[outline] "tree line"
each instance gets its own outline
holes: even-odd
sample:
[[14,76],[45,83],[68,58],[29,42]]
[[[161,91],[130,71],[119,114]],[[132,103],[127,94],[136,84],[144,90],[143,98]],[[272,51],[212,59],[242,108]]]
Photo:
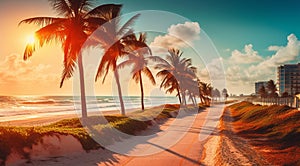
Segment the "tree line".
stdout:
[[[82,114],[83,119],[87,117],[87,113],[85,93],[84,71],[82,50],[91,47],[98,47],[103,49],[104,53],[99,63],[98,69],[95,77],[95,81],[102,79],[103,84],[108,73],[113,72],[118,90],[118,93],[122,115],[125,115],[125,108],[123,99],[119,74],[119,70],[127,66],[133,66],[131,71],[132,79],[139,84],[141,93],[141,109],[145,110],[144,101],[144,89],[143,84],[144,78],[141,76],[145,76],[154,86],[157,82],[148,63],[154,63],[154,69],[159,70],[155,76],[161,79],[160,86],[167,93],[171,94],[175,93],[181,105],[186,106],[188,100],[197,105],[197,97],[203,104],[210,105],[212,99],[218,100],[222,96],[225,100],[228,96],[227,90],[223,89],[222,94],[218,89],[214,89],[209,83],[202,82],[197,76],[197,68],[192,65],[192,59],[182,57],[183,52],[176,48],[169,48],[165,59],[161,57],[153,55],[151,50],[146,41],[147,38],[146,33],[135,34],[131,27],[141,14],[136,14],[123,24],[120,23],[120,16],[122,5],[116,4],[106,4],[95,7],[92,6],[93,0],[49,0],[51,6],[61,17],[35,17],[22,20],[20,24],[26,23],[39,25],[41,28],[35,32],[36,43],[27,45],[24,54],[24,60],[27,60],[39,48],[53,41],[61,44],[64,53],[63,70],[60,85],[61,88],[65,80],[71,78],[77,64],[79,71]],[[93,33],[97,37],[91,39],[89,38]],[[127,60],[120,62],[120,58],[124,58]]]

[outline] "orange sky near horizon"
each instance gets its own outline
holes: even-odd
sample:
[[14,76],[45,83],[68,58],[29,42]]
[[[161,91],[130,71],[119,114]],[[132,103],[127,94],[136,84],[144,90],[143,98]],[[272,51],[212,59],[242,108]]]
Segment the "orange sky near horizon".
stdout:
[[[63,66],[63,53],[59,44],[51,44],[37,50],[29,60],[23,62],[23,53],[29,37],[39,28],[38,26],[22,24],[19,27],[18,24],[21,20],[32,17],[41,16],[55,16],[47,1],[13,1],[5,0],[0,2],[0,15],[1,21],[6,23],[1,25],[0,35],[4,40],[0,40],[1,49],[0,52],[0,95],[73,95],[73,79],[66,80],[63,87],[59,88],[60,79]],[[112,95],[113,76],[109,74],[104,85],[99,80],[95,85],[96,93],[98,95]],[[139,86],[127,78],[122,81],[130,82],[127,88],[123,85],[124,93],[125,95],[127,90],[129,95],[140,95]],[[144,81],[145,87],[145,95],[151,95],[151,93],[161,91]],[[86,84],[94,84],[92,81],[86,80]],[[14,7],[14,13],[10,12]],[[159,94],[163,94],[162,90]],[[88,86],[87,91],[90,90]]]

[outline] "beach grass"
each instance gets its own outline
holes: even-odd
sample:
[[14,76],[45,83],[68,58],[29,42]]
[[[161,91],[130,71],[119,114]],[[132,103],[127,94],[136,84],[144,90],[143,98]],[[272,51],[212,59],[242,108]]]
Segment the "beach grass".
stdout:
[[296,109],[291,108],[285,105],[275,105],[267,106],[255,105],[251,103],[247,102],[239,102],[241,103],[234,104],[228,107],[229,108],[234,119],[233,125],[235,130],[239,135],[243,137],[248,138],[253,145],[258,147],[263,156],[271,163],[277,165],[300,165],[300,112]]
[[[0,127],[0,161],[5,162],[8,156],[12,151],[16,152],[21,155],[25,158],[29,158],[28,152],[24,151],[24,148],[32,148],[33,145],[38,143],[42,141],[42,136],[52,136],[56,134],[67,135],[71,135],[77,139],[81,144],[84,150],[88,151],[98,149],[102,147],[92,138],[91,134],[87,132],[86,128],[82,124],[80,118],[73,118],[71,119],[65,119],[49,125],[29,127],[6,126]],[[115,115],[103,115],[108,123],[99,123],[99,116],[93,116],[89,117],[85,120],[89,123],[87,124],[94,126],[98,129],[104,130],[108,129],[112,127],[122,132],[127,134],[134,135],[138,132],[146,129],[150,125],[152,120],[165,120],[172,117],[176,116],[179,110],[180,105],[172,104],[168,104],[164,106],[159,106],[145,109],[145,111],[140,111],[138,110],[128,114],[127,116]],[[184,110],[195,109],[195,107],[189,106]],[[200,104],[198,109],[204,108]],[[106,137],[103,139],[114,139],[112,138]],[[112,142],[112,140],[108,140],[108,142]]]

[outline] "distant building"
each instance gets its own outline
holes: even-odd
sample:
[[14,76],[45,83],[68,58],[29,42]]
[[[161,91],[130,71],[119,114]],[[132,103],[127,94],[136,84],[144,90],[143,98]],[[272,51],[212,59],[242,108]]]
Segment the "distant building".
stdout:
[[300,63],[296,64],[286,64],[278,67],[278,75],[277,75],[279,86],[279,92],[281,95],[285,92],[286,92],[290,95],[293,95],[300,92]]
[[264,86],[267,90],[267,82],[269,81],[259,81],[261,82],[256,82],[255,85],[255,94],[258,95],[259,95],[259,91],[262,86]]

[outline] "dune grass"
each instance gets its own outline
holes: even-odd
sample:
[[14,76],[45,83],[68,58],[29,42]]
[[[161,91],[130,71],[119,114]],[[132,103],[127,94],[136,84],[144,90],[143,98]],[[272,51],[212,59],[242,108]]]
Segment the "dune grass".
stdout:
[[251,140],[251,143],[259,148],[263,156],[270,162],[276,165],[300,165],[300,111],[289,107],[284,105],[277,105],[267,106],[255,105],[251,103],[247,102],[242,102],[228,106],[234,119],[233,125],[236,132],[240,135]]
[[[102,148],[91,136],[83,126],[80,118],[74,118],[72,119],[67,119],[48,125],[44,126],[28,127],[0,127],[0,166],[1,162],[5,162],[9,154],[13,151],[18,153],[26,158],[30,158],[29,154],[23,150],[26,148],[32,148],[33,145],[38,143],[42,141],[42,136],[50,136],[59,134],[64,135],[71,135],[78,139],[82,145],[83,149],[87,151],[95,149]],[[88,117],[87,121],[88,125],[94,126],[103,130],[110,128],[114,128],[119,130],[124,133],[128,134],[133,135],[140,131],[144,130],[150,125],[152,120],[165,120],[171,117],[176,116],[180,106],[175,104],[168,104],[163,107],[161,106],[150,108],[143,111],[136,111],[131,113],[127,116],[115,115],[105,115],[105,121],[101,121],[97,116]],[[195,109],[195,107],[188,107],[184,110]],[[102,139],[114,139],[112,138],[106,137]],[[205,107],[199,106],[200,109]],[[108,142],[112,142],[112,140],[108,140]]]

